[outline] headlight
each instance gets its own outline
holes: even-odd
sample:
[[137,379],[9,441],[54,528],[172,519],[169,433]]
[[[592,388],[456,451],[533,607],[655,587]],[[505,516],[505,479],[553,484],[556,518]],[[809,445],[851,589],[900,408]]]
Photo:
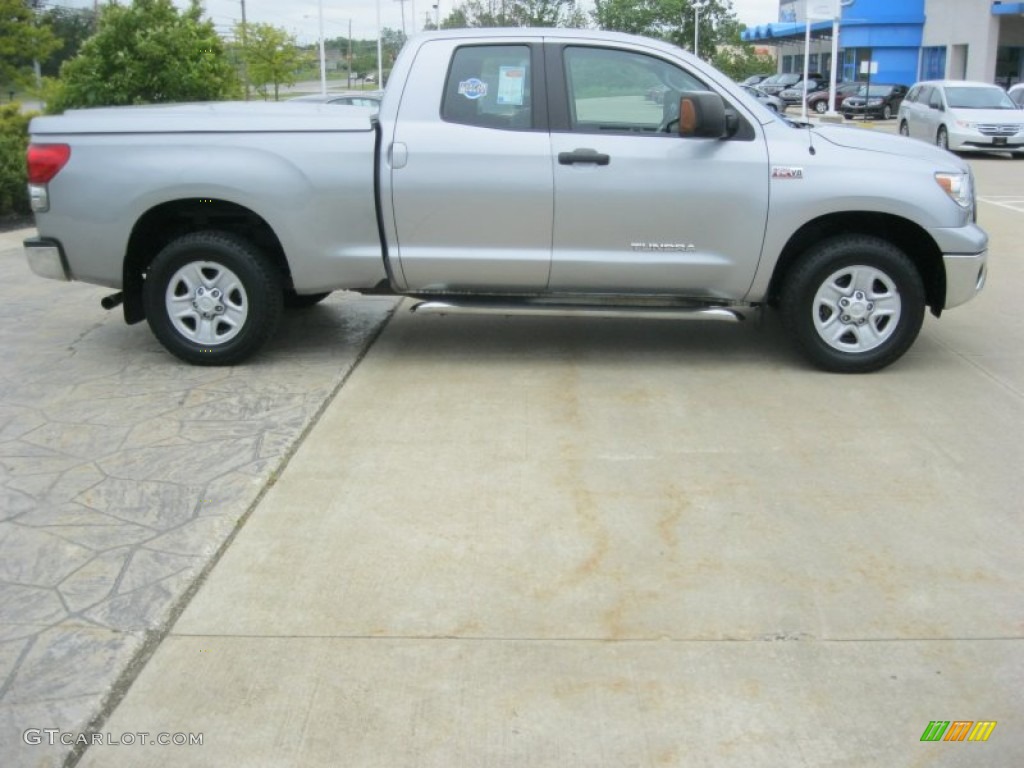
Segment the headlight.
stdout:
[[883,101],[883,99],[879,98],[873,98],[868,101],[868,104],[874,106],[881,105]]
[[970,129],[976,129],[977,124],[973,122],[958,120],[956,120],[955,123],[958,127]]
[[969,173],[953,173],[937,172],[934,177],[939,185],[957,204],[966,209],[970,209],[973,197],[971,181]]

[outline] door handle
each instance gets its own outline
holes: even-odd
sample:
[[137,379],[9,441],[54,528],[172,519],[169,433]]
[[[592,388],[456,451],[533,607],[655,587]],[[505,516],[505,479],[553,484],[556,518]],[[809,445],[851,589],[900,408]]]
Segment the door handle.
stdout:
[[600,153],[593,149],[586,149],[582,148],[569,152],[561,152],[558,156],[558,162],[562,165],[587,164],[594,164],[600,166],[607,166],[610,162],[610,156],[606,154]]

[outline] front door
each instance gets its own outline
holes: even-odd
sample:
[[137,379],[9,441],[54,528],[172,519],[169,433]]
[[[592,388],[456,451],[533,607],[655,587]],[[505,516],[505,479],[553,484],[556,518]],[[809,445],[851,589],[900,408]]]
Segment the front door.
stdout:
[[555,212],[550,290],[560,292],[640,293],[742,299],[753,281],[765,235],[769,189],[768,156],[761,128],[750,123],[733,139],[685,139],[678,136],[676,116],[681,91],[709,89],[701,81],[672,62],[644,53],[568,44],[549,52],[547,65],[552,94],[565,94],[564,111],[552,107]]

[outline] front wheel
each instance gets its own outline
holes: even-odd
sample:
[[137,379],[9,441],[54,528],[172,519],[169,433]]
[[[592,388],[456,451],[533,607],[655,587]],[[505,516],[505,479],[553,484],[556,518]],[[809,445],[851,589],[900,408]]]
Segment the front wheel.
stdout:
[[882,118],[885,120],[890,120],[892,117],[892,109],[890,105],[884,105],[882,113]]
[[147,271],[143,294],[147,320],[153,333],[166,349],[184,361],[199,365],[233,365],[249,357],[274,333],[282,313],[282,287],[279,273],[252,244],[234,235],[221,232],[199,232],[180,237],[169,244],[157,255]]
[[899,127],[899,131],[900,135],[906,137],[910,136],[908,123],[904,120]]
[[883,368],[900,358],[914,342],[923,323],[925,297],[922,279],[915,265],[900,249],[880,238],[862,235],[842,235],[813,247],[788,276],[781,298],[783,320],[798,346],[809,360],[824,370],[845,373],[865,373]]
[[936,140],[936,145],[941,148],[948,150],[949,147],[948,132],[945,126],[940,126],[937,133]]
[[814,109],[816,113],[821,114],[826,114],[828,107],[828,101],[819,101],[814,104]]

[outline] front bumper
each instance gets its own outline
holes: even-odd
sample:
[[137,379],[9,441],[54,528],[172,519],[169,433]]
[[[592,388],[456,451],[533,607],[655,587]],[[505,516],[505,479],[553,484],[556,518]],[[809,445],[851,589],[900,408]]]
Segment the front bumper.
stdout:
[[1024,135],[1020,134],[1006,137],[998,136],[988,136],[976,131],[954,131],[949,131],[949,149],[956,151],[993,151],[1024,150]]
[[25,253],[30,269],[37,275],[45,278],[66,281],[71,281],[70,271],[62,248],[59,242],[50,238],[29,238],[23,242]]
[[884,118],[884,106],[873,106],[869,107],[859,106],[853,106],[847,107],[844,102],[844,106],[836,108],[849,118],[856,117],[871,117]]
[[971,299],[983,289],[987,278],[987,250],[980,253],[967,255],[955,254],[944,254],[943,259],[946,277],[946,293],[944,309],[949,309],[965,303]]

